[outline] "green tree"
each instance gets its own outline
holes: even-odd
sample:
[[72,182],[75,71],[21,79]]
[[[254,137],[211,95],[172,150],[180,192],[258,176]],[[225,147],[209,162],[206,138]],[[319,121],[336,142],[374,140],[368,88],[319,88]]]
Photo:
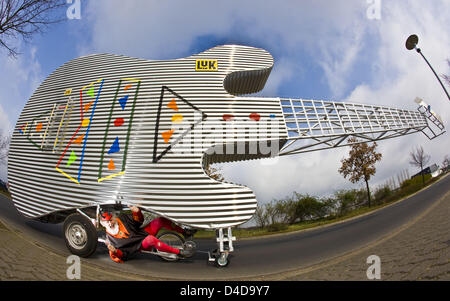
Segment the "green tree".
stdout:
[[357,138],[352,137],[347,141],[352,144],[350,150],[348,159],[342,159],[341,162],[342,164],[339,171],[345,178],[349,177],[349,179],[352,183],[356,183],[362,180],[365,180],[366,185],[368,200],[369,208],[371,205],[371,198],[370,194],[369,181],[371,177],[376,173],[375,163],[382,159],[382,154],[376,152],[377,143],[376,145],[375,141],[371,146],[367,143],[359,141]]
[[271,225],[278,224],[280,220],[281,217],[282,219],[282,211],[280,210],[281,206],[276,204],[278,203],[278,202],[274,200],[272,202],[265,204],[265,210],[268,217],[269,223]]
[[321,202],[315,197],[313,196],[300,194],[296,192],[294,192],[297,200],[295,205],[295,219],[302,221],[310,220],[322,217],[324,214],[325,205]]
[[278,221],[285,224],[291,224],[293,223],[293,219],[295,207],[295,203],[293,199],[289,197],[282,200],[275,201],[274,206],[274,208],[278,218]]
[[269,223],[269,217],[265,209],[265,206],[259,204],[257,208],[253,217],[257,226],[261,228],[265,228]]
[[337,208],[337,215],[341,216],[346,214],[352,210],[357,208],[361,206],[364,202],[368,201],[366,192],[362,188],[361,190],[353,189],[351,190],[342,190],[336,191],[334,195],[335,197]]
[[297,222],[302,222],[307,220],[311,220],[324,217],[329,211],[329,203],[320,201],[317,197],[298,193],[294,192],[291,196],[277,202],[275,207],[276,207],[280,221],[286,224],[293,224]]
[[388,185],[385,185],[381,187],[377,188],[374,194],[375,201],[379,203],[384,202],[386,202],[388,199],[393,193],[391,189]]

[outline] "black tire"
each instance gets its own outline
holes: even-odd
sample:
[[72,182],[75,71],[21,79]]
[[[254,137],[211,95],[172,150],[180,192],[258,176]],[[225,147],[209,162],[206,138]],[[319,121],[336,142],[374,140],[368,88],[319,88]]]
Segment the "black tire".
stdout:
[[[183,237],[177,233],[173,232],[164,232],[156,236],[162,242],[174,248],[181,249],[182,249],[185,241]],[[176,258],[167,257],[162,255],[158,256],[165,261],[169,261],[171,262],[176,261],[180,258],[176,257]],[[155,252],[159,253],[159,251],[155,249]]]
[[92,222],[84,216],[80,214],[77,213],[69,215],[64,222],[63,232],[66,246],[72,254],[82,257],[88,257],[93,254],[96,250],[98,242],[98,234],[96,229]]

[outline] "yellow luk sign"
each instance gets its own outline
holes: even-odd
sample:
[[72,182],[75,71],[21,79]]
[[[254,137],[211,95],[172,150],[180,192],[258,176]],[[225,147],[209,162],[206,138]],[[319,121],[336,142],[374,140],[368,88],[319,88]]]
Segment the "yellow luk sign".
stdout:
[[218,71],[218,62],[217,60],[203,59],[199,59],[197,60],[196,61],[196,71]]

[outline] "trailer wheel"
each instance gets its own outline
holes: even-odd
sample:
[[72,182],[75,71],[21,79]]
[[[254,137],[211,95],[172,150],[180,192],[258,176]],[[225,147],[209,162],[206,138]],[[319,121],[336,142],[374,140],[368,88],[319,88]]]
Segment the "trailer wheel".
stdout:
[[225,253],[220,253],[220,255],[216,257],[215,262],[216,267],[223,268],[228,266],[230,262],[230,259],[228,258],[228,254],[224,252]]
[[[172,232],[165,232],[161,234],[156,237],[162,242],[174,248],[179,249],[183,248],[184,244],[184,240],[178,233]],[[168,261],[177,261],[178,257],[175,258],[171,257],[167,257],[162,255],[159,255],[163,260]],[[160,252],[156,250],[154,250],[158,253]]]
[[80,214],[75,213],[70,215],[65,219],[64,224],[64,236],[66,245],[72,254],[82,257],[88,257],[94,253],[97,247],[98,239],[98,235],[96,229],[90,220]]

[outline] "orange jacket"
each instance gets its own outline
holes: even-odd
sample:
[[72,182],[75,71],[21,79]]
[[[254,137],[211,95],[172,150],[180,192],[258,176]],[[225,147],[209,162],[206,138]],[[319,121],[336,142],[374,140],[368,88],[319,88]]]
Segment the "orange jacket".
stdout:
[[107,240],[110,244],[116,248],[116,252],[109,251],[109,254],[112,260],[118,263],[122,263],[127,260],[129,256],[139,251],[142,241],[149,234],[140,228],[144,219],[141,211],[133,212],[132,219],[129,215],[121,214],[117,219],[119,229],[118,233],[114,235],[106,231]]

